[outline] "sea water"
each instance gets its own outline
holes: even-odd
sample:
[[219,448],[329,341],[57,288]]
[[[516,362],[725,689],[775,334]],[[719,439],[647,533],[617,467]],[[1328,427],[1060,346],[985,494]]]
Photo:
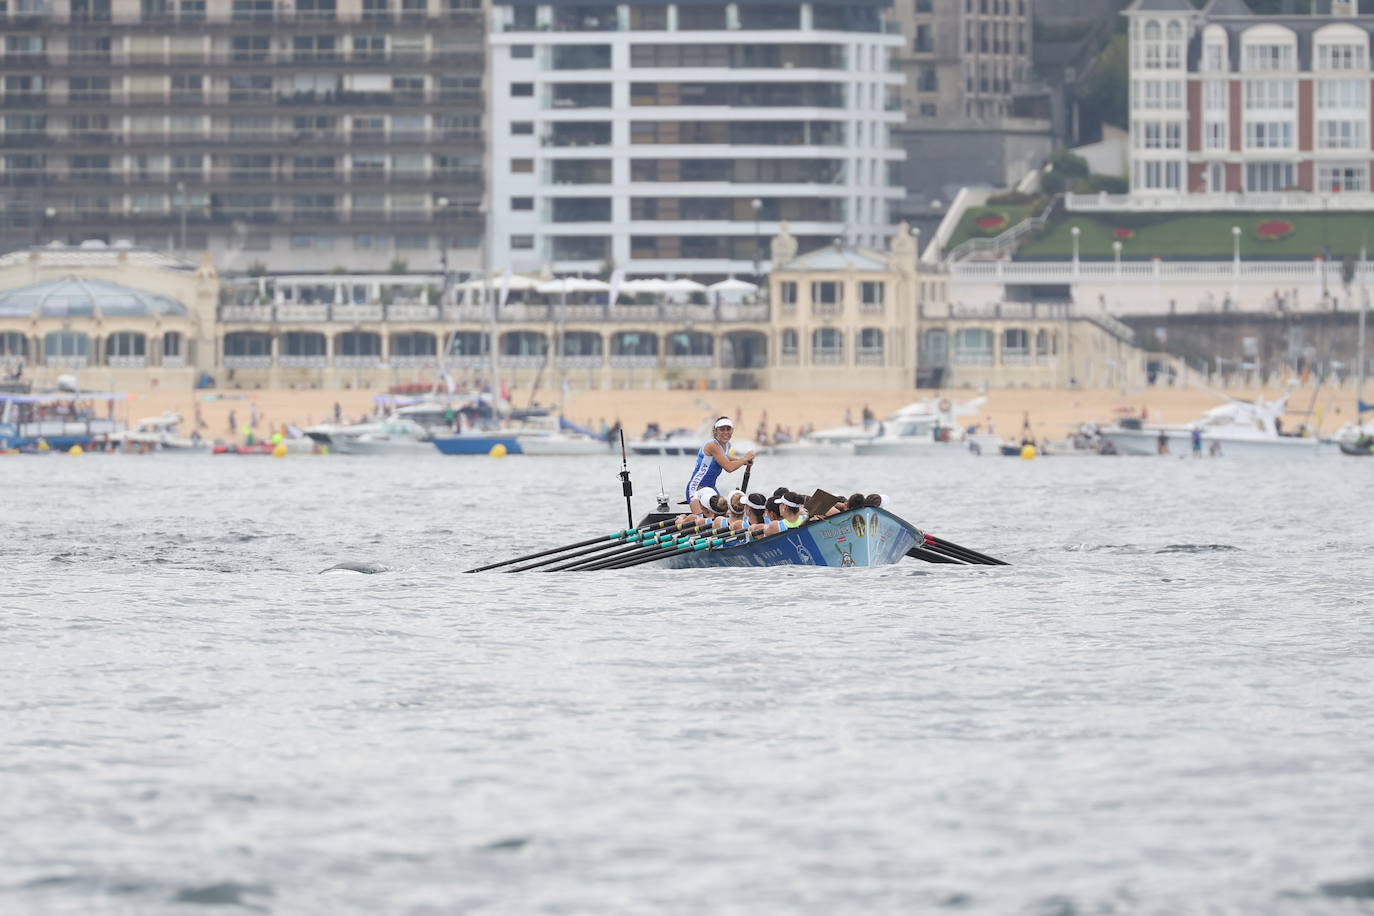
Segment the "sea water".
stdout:
[[[125,456],[0,458],[0,914],[263,912],[291,914],[624,913],[1332,914],[1374,911],[1374,539],[1369,521],[1374,465],[1334,454],[1273,462],[1176,458],[1013,459],[948,453],[926,458],[760,458],[753,487],[885,492],[891,510],[935,534],[1011,561],[1008,567],[955,567],[907,561],[890,568],[462,574],[473,566],[610,531],[625,524],[616,459]],[[632,458],[637,514],[651,509],[660,471],[675,499],[691,460]],[[377,572],[319,574],[343,561]]]

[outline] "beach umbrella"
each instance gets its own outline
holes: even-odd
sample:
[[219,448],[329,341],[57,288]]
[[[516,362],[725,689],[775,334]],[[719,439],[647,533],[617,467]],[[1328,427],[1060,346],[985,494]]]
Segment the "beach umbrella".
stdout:
[[[540,286],[540,281],[529,277],[513,274],[509,279],[508,289],[514,291],[528,291],[535,290]],[[455,285],[451,288],[463,290],[480,290],[484,288],[485,282],[482,278],[476,278]],[[505,281],[504,276],[494,276],[489,280],[491,289],[499,289]]]
[[705,292],[707,288],[703,283],[684,278],[668,281],[665,286],[665,291],[671,293],[689,293]]

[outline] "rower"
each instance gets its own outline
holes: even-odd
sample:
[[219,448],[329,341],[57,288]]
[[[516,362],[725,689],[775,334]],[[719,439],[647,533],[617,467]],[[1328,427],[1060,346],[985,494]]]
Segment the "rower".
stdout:
[[748,522],[746,515],[746,494],[741,490],[735,489],[726,498],[728,505],[728,522],[730,529],[739,530],[747,526]]
[[763,536],[781,533],[787,530],[787,524],[783,518],[780,503],[780,497],[774,496],[765,501],[765,525],[762,531]]
[[698,490],[705,487],[715,490],[717,478],[722,471],[730,473],[752,463],[756,455],[752,450],[737,458],[730,455],[730,443],[733,433],[733,421],[727,417],[718,417],[713,426],[713,437],[699,449],[694,469],[686,487],[685,498],[691,503],[693,512],[701,508],[700,502],[695,499]]
[[708,504],[718,494],[712,487],[703,487],[693,494],[689,511],[679,516],[676,520],[679,527],[695,526],[706,521],[709,516]]
[[807,521],[808,516],[804,509],[804,497],[794,492],[789,492],[779,499],[779,508],[783,522],[789,528],[799,528]]
[[765,514],[766,506],[766,498],[760,493],[751,493],[745,498],[743,503],[746,514],[746,523],[752,529],[758,529],[765,525],[768,520]]

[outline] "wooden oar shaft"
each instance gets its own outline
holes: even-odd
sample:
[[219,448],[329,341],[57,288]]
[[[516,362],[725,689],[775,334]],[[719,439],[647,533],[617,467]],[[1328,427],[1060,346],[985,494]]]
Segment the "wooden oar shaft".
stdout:
[[710,532],[706,531],[709,526],[703,523],[686,529],[665,541],[660,534],[660,539],[651,544],[642,544],[603,556],[592,557],[568,564],[548,569],[549,572],[560,571],[588,571],[603,568],[610,568],[627,558],[674,548],[685,539],[710,536]]
[[634,532],[650,531],[670,524],[672,520],[665,520],[643,528],[633,529],[626,529],[610,534],[588,539],[584,541],[553,548],[538,552],[482,566],[464,571],[468,573],[476,573],[514,564],[588,546],[594,544],[613,541],[623,538]]

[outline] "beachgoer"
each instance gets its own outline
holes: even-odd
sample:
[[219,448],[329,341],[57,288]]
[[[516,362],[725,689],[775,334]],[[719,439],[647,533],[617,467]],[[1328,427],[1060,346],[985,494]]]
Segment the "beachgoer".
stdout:
[[694,468],[686,487],[686,499],[691,503],[696,492],[703,487],[715,489],[718,476],[723,471],[730,473],[752,463],[756,453],[751,450],[738,458],[732,457],[729,453],[734,426],[733,421],[727,417],[719,417],[713,425],[713,438],[704,444],[699,450]]
[[866,429],[870,428],[875,418],[875,414],[867,404],[865,404],[862,410],[862,417],[863,425]]
[[1202,443],[1202,433],[1200,427],[1194,426],[1191,431],[1191,447],[1193,458],[1201,458],[1203,450]]
[[238,432],[238,425],[236,419],[236,412],[231,409],[228,414],[228,425],[231,436]]
[[1157,454],[1161,455],[1165,455],[1169,454],[1169,447],[1167,433],[1161,428],[1157,438]]
[[[343,411],[340,403],[336,401],[333,406],[334,425],[341,425],[343,420]],[[448,414],[446,411],[446,419],[448,418]]]

